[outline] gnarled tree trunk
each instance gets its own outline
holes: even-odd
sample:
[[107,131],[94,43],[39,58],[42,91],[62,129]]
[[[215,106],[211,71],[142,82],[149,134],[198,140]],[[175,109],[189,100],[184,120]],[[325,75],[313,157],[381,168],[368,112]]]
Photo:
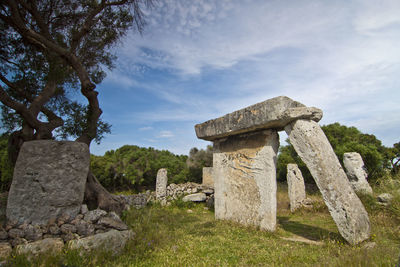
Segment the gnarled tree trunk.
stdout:
[[89,209],[93,209],[98,208],[108,211],[113,211],[120,214],[124,209],[124,203],[117,196],[113,195],[106,190],[99,182],[93,173],[90,170],[87,178],[85,191],[84,202],[88,205]]

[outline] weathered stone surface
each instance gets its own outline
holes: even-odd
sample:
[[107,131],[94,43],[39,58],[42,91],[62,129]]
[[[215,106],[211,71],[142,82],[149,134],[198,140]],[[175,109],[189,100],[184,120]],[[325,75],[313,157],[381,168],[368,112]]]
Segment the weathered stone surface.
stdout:
[[257,132],[230,137],[220,140],[214,142],[214,155],[213,157],[215,201],[215,215],[217,219],[225,219],[235,221],[245,225],[253,225],[258,226],[262,229],[272,231],[276,229],[276,210],[277,206],[276,199],[276,156],[278,151],[279,141],[277,132],[272,130],[266,130]]
[[213,187],[214,186],[213,173],[213,168],[211,167],[203,167],[202,172],[202,184],[205,185]]
[[85,143],[48,140],[43,140],[39,141],[32,141],[24,143],[19,154],[14,171],[14,174],[8,198],[7,207],[7,219],[16,221],[20,223],[27,221],[37,224],[45,225],[50,218],[59,216],[64,213],[74,217],[78,214],[83,200],[85,184],[89,168],[89,164],[90,156],[88,147]]
[[377,196],[378,203],[384,206],[386,206],[390,205],[393,198],[393,194],[392,196],[390,193],[383,193]]
[[6,242],[1,242],[0,245],[0,259],[3,259],[9,257],[12,251],[12,248],[10,244]]
[[75,225],[69,224],[65,224],[61,225],[60,229],[61,233],[65,234],[72,233],[76,233],[77,230]]
[[88,223],[84,221],[80,221],[80,222],[76,224],[77,233],[81,236],[86,236],[93,235],[95,231],[95,226],[92,224]]
[[60,228],[58,225],[54,224],[52,226],[51,224],[48,228],[48,232],[52,235],[57,235],[61,233]]
[[206,194],[201,192],[202,193],[197,193],[184,196],[182,199],[182,201],[187,202],[191,201],[194,202],[201,202],[206,200],[207,199]]
[[93,223],[97,222],[100,218],[108,214],[107,213],[107,212],[103,210],[99,209],[95,209],[87,212],[84,217],[84,220],[88,222]]
[[287,176],[288,192],[290,203],[290,208],[291,212],[293,212],[297,209],[301,207],[306,198],[304,179],[300,170],[297,165],[298,164],[288,164],[287,167]]
[[6,242],[0,242],[0,260],[1,258],[5,258],[9,257],[12,251],[12,248],[10,244]]
[[211,141],[233,135],[265,129],[272,129],[281,130],[292,121],[299,119],[309,119],[319,121],[322,117],[322,111],[319,109],[311,107],[307,107],[300,103],[284,96],[279,96],[228,114],[222,117],[204,122],[204,123],[195,125],[196,134],[198,138]]
[[25,254],[29,259],[33,256],[38,256],[38,255],[46,253],[46,254],[51,253],[57,253],[61,252],[64,246],[64,243],[62,239],[58,238],[47,238],[45,239],[26,244],[16,246],[16,252],[19,254]]
[[8,238],[8,234],[7,231],[3,230],[0,230],[0,240],[6,240]]
[[18,237],[21,238],[23,238],[25,235],[24,231],[21,229],[17,229],[13,228],[15,229],[10,229],[8,233],[9,237],[14,239]]
[[310,171],[312,175],[335,222],[341,235],[351,244],[356,244],[370,237],[370,225],[368,215],[364,207],[359,199],[352,189],[350,183],[335,154],[328,140],[320,127],[316,122],[308,120],[296,120],[284,128],[289,137],[290,142]]
[[87,206],[88,205],[85,204],[81,205],[80,213],[83,215],[84,215],[89,211]]
[[128,226],[123,222],[114,218],[110,217],[103,217],[99,219],[98,224],[102,225],[108,228],[113,228],[121,231],[124,230],[128,230]]
[[361,193],[367,194],[371,194],[373,193],[372,189],[367,180],[368,175],[365,169],[363,160],[360,154],[356,152],[347,152],[349,153],[344,153],[343,157],[343,161],[347,176],[351,184],[354,191]]
[[35,226],[31,225],[27,225],[29,226],[25,229],[25,238],[30,241],[36,241],[42,238],[43,232],[41,228],[37,225]]
[[101,233],[88,237],[70,241],[67,244],[68,248],[73,249],[81,249],[86,251],[90,251],[98,249],[105,249],[112,252],[114,254],[121,252],[125,245],[128,240],[134,237],[134,233],[130,230],[124,231],[111,230],[105,233]]
[[167,186],[168,180],[167,173],[167,169],[163,168],[158,170],[156,180],[156,199],[161,199],[166,197],[167,193]]

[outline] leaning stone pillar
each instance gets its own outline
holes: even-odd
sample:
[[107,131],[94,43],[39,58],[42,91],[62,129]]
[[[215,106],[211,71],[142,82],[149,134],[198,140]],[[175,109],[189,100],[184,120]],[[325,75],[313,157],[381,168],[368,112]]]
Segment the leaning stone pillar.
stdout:
[[298,164],[288,164],[287,167],[287,174],[288,194],[290,202],[290,208],[291,212],[293,212],[302,206],[306,198],[304,179],[300,170],[297,165]]
[[218,219],[232,220],[245,225],[255,225],[265,230],[274,231],[276,227],[276,192],[277,188],[276,181],[276,157],[279,145],[278,133],[274,130],[266,130],[262,131],[236,135],[214,141],[213,172],[215,187],[215,217]]
[[319,125],[314,121],[299,119],[287,125],[285,129],[289,137],[290,142],[294,147],[298,154],[309,169],[312,175],[335,222],[341,235],[351,244],[356,244],[365,240],[370,237],[370,225],[368,215],[364,207],[359,199],[352,189],[344,171],[341,166],[328,140]]

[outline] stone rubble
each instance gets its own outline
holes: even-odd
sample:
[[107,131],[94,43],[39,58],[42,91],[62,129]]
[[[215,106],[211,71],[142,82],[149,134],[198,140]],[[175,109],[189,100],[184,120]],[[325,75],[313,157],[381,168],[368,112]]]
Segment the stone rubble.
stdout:
[[[4,227],[0,225],[0,257],[4,258],[11,254],[12,248],[16,249],[17,253],[22,253],[34,256],[50,249],[54,249],[56,252],[61,250],[67,242],[74,240],[81,240],[92,236],[92,240],[103,239],[112,234],[102,235],[102,238],[95,236],[113,231],[113,236],[120,236],[116,239],[126,236],[133,236],[133,232],[127,231],[128,227],[119,217],[115,212],[107,212],[99,209],[88,211],[86,205],[82,205],[81,209],[85,214],[79,213],[76,217],[72,217],[66,214],[61,215],[58,219],[52,218],[47,225],[32,224],[27,222],[20,224],[9,220]],[[81,241],[76,244],[84,244],[86,241]],[[127,241],[119,240],[120,244]],[[118,234],[114,232],[119,232],[124,234]],[[130,232],[128,235],[124,232]],[[116,251],[120,251],[119,247]]]

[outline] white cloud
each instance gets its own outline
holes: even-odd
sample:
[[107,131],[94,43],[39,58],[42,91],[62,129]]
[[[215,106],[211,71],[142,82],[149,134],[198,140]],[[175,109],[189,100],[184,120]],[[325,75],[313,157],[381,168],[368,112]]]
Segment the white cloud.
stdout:
[[146,131],[153,130],[153,127],[149,126],[145,126],[147,127],[142,127],[137,130],[141,131]]
[[171,131],[165,130],[163,131],[162,131],[159,133],[158,138],[171,138],[175,136]]

